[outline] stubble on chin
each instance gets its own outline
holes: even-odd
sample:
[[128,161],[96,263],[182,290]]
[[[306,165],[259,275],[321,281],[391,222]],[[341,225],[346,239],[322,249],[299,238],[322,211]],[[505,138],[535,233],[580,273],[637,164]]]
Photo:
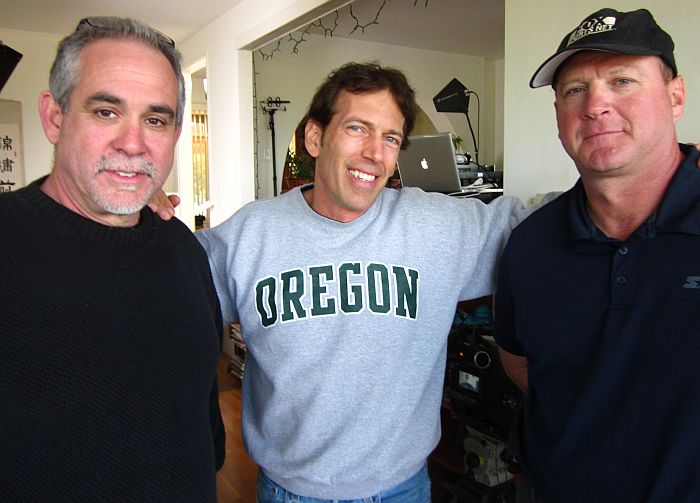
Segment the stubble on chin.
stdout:
[[[124,158],[120,156],[109,158],[102,157],[96,164],[90,189],[90,196],[96,205],[107,212],[116,215],[132,215],[140,212],[157,190],[154,180],[157,173],[153,163],[143,158]],[[141,196],[137,194],[142,187],[130,183],[118,184],[113,188],[103,188],[98,181],[100,174],[108,171],[119,171],[132,172],[145,175],[153,186]]]

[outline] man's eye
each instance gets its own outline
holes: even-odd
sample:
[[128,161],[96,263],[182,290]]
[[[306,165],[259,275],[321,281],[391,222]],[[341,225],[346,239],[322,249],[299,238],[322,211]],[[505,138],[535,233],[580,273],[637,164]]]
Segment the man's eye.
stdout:
[[116,115],[112,110],[104,109],[100,109],[95,112],[100,118],[111,118],[116,116]]
[[163,120],[159,118],[149,118],[145,121],[151,126],[156,127],[164,127],[168,124]]
[[618,80],[617,78],[617,83],[621,85],[627,85],[633,82],[631,81],[633,80],[626,78],[619,78]]
[[357,125],[350,125],[349,127],[348,125],[348,130],[353,133],[360,133],[364,130],[363,129],[361,126]]
[[574,86],[576,87],[571,87],[564,90],[564,96],[570,96],[579,94],[585,91],[585,88],[582,86]]
[[389,137],[386,137],[386,141],[392,146],[400,146],[401,144],[401,139],[396,137],[391,136],[387,136]]

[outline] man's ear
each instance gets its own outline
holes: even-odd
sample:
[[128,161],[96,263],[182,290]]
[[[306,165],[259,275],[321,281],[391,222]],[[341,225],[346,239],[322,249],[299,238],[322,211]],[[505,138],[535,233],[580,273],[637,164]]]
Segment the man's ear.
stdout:
[[49,91],[43,91],[39,98],[39,112],[43,128],[46,136],[50,143],[56,145],[58,141],[61,123],[63,115],[59,105]]
[[319,156],[323,131],[323,130],[319,124],[312,119],[309,119],[306,124],[305,129],[304,145],[308,153],[315,158]]
[[678,122],[681,118],[683,116],[685,104],[685,84],[683,76],[676,76],[669,84],[669,90],[673,112],[674,122]]

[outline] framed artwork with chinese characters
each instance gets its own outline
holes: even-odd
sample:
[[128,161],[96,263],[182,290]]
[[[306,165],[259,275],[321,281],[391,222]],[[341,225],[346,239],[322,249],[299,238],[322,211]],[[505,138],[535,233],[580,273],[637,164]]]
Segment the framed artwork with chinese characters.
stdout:
[[14,191],[24,186],[23,144],[22,139],[21,116],[21,103],[16,101],[0,100],[0,193]]

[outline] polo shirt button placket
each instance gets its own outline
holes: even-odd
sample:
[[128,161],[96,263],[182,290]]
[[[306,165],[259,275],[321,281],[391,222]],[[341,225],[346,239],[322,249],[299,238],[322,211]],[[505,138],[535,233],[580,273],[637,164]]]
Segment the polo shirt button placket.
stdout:
[[618,247],[615,254],[612,259],[611,280],[614,282],[611,290],[612,304],[620,307],[629,305],[632,300],[630,296],[632,293],[629,288],[628,283],[630,279],[629,275],[631,272],[631,251],[629,246],[623,244]]

